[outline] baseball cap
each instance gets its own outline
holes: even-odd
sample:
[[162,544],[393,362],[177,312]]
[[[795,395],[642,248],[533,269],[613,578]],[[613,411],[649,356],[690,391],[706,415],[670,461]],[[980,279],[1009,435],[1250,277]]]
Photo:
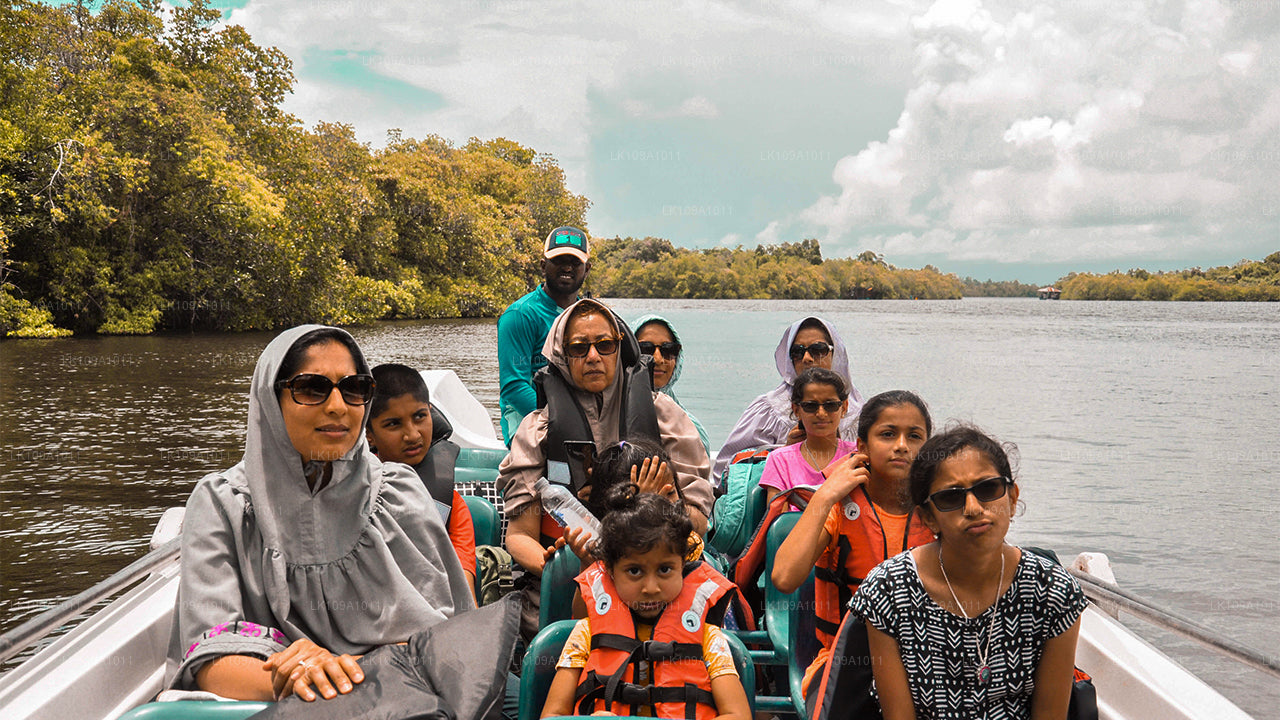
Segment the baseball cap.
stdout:
[[585,232],[576,228],[568,226],[562,226],[551,231],[546,240],[544,248],[544,257],[548,259],[562,255],[572,254],[584,263],[588,260],[589,247],[588,238]]

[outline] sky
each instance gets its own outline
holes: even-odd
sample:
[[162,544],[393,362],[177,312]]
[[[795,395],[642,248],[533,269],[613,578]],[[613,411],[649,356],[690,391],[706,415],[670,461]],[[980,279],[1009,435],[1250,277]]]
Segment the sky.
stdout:
[[284,107],[306,123],[345,121],[372,147],[384,146],[391,127],[409,137],[508,138],[553,156],[565,171],[570,189],[591,199],[587,230],[594,236],[659,236],[686,247],[747,246],[817,237],[827,258],[874,251],[899,268],[928,264],[965,276],[1048,283],[1071,271],[1211,267],[1280,251],[1280,8],[1278,0],[1076,0],[1048,3],[1009,0],[722,2],[595,2],[239,0],[214,4],[262,45],[275,45],[293,59],[296,84]]

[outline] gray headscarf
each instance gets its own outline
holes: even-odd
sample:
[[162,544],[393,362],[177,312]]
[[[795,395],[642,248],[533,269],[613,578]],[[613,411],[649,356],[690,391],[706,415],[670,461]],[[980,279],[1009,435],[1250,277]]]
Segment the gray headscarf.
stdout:
[[[430,497],[412,469],[397,463],[382,463],[370,453],[362,430],[353,447],[333,462],[328,481],[309,487],[302,458],[290,441],[274,383],[286,353],[300,338],[322,326],[306,325],[280,333],[264,350],[252,375],[245,454],[239,465],[201,479],[189,499],[183,525],[181,578],[169,659],[178,666],[170,683],[190,688],[201,665],[222,655],[268,656],[303,636],[335,653],[362,653],[382,644],[399,642],[473,604],[462,569]],[[332,329],[350,341],[357,372],[368,373],[367,364],[345,331]]]

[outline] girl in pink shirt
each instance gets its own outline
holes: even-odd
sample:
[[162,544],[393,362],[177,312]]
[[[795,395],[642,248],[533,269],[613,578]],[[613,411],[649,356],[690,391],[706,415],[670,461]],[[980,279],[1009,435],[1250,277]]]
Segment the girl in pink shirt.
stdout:
[[822,470],[833,461],[855,451],[856,443],[841,439],[837,433],[848,408],[848,389],[842,377],[833,371],[817,367],[813,367],[802,372],[793,383],[791,395],[792,410],[804,431],[803,441],[771,451],[768,457],[759,483],[766,488],[767,496],[770,501],[779,493],[800,485],[818,486],[824,481]]

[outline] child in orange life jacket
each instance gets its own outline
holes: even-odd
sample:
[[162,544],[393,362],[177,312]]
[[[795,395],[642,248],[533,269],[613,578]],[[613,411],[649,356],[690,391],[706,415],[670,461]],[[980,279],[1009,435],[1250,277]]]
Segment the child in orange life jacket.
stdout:
[[[777,552],[772,577],[775,587],[790,593],[803,583],[812,567],[815,572],[816,635],[824,647],[806,672],[804,686],[807,694],[812,678],[823,668],[849,600],[871,568],[905,550],[932,542],[935,537],[915,513],[907,489],[907,476],[917,453],[931,433],[932,423],[926,404],[909,391],[891,391],[871,397],[862,408],[858,423],[858,451],[830,463],[822,473],[826,478],[814,493],[801,518]],[[842,502],[851,496],[852,504]]]
[[561,656],[541,716],[604,713],[672,718],[750,720],[749,703],[735,668],[731,651],[722,630],[708,622],[708,616],[736,588],[704,563],[693,565],[687,576],[683,571],[691,547],[692,523],[680,506],[658,495],[639,492],[636,485],[628,484],[607,489],[604,500],[609,510],[602,521],[602,536],[595,552],[601,558],[576,578],[589,615],[575,626]]

